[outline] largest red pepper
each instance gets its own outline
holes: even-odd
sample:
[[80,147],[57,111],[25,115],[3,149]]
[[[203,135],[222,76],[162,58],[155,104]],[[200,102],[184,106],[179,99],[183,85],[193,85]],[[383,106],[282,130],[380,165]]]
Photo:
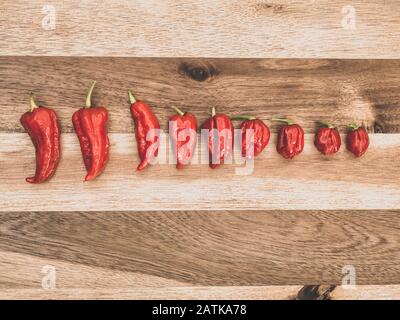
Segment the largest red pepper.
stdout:
[[209,155],[209,164],[212,169],[216,168],[222,164],[228,159],[232,157],[233,153],[234,134],[234,130],[233,125],[231,120],[228,116],[224,114],[220,114],[215,112],[215,108],[212,108],[212,113],[211,117],[204,122],[201,127],[202,129],[207,130],[208,143]]
[[56,114],[52,109],[36,105],[33,94],[31,92],[30,101],[30,111],[23,114],[20,120],[21,124],[27,131],[36,149],[36,171],[34,176],[26,178],[26,181],[30,183],[41,183],[46,181],[54,175],[60,159],[60,135]]
[[107,133],[107,127],[108,113],[106,108],[102,107],[92,107],[91,102],[91,96],[96,82],[93,81],[86,98],[86,106],[80,109],[74,113],[72,119],[74,127],[80,143],[83,159],[87,172],[85,179],[85,181],[93,180],[94,179],[103,172],[109,155],[109,141]]
[[139,155],[141,162],[136,169],[139,171],[144,170],[154,159],[158,155],[159,141],[159,131],[160,127],[159,122],[148,104],[142,101],[137,101],[131,91],[128,91],[129,100],[131,104],[130,111],[135,123],[135,132],[138,148]]

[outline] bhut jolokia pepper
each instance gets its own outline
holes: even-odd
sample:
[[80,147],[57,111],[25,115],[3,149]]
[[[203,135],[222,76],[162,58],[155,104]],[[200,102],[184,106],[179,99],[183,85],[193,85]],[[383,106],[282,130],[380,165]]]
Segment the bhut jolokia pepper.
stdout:
[[160,127],[159,122],[148,104],[142,101],[137,101],[131,91],[128,91],[129,100],[131,104],[130,109],[135,125],[135,133],[138,147],[138,151],[141,162],[136,169],[140,171],[146,168],[158,154],[159,144],[159,131]]
[[277,118],[273,118],[272,121],[279,121],[287,124],[279,129],[277,145],[277,152],[281,154],[285,159],[291,159],[302,152],[304,147],[304,131],[300,125],[293,123],[293,121],[288,119]]
[[209,153],[209,164],[212,169],[216,168],[232,157],[233,153],[234,134],[234,130],[233,125],[231,120],[228,116],[224,114],[216,113],[214,106],[212,109],[211,117],[202,124],[201,129],[207,130],[208,145]]
[[268,144],[270,139],[270,131],[267,125],[261,120],[253,116],[242,115],[238,116],[231,117],[232,120],[244,120],[241,125],[242,147],[242,157],[245,157],[249,159],[253,159],[261,153],[265,148]]
[[107,127],[108,113],[106,108],[102,107],[92,107],[91,101],[91,97],[96,81],[93,81],[86,98],[86,106],[80,109],[74,113],[72,119],[75,130],[79,140],[84,163],[87,171],[85,181],[93,180],[103,172],[109,156],[109,141],[107,133]]
[[20,121],[22,125],[27,131],[31,139],[36,151],[36,171],[34,176],[26,178],[27,182],[36,184],[44,182],[50,179],[54,174],[57,168],[60,158],[60,131],[58,126],[56,114],[52,109],[40,106],[35,103],[33,93],[30,94],[30,110],[22,115]]
[[176,168],[181,169],[190,162],[190,158],[191,159],[195,150],[197,138],[197,122],[196,118],[192,113],[186,112],[185,113],[176,107],[171,107],[178,113],[170,117],[169,121],[169,133],[173,150],[177,161]]
[[367,150],[369,146],[369,137],[367,132],[365,128],[354,124],[351,124],[347,127],[351,130],[347,133],[346,143],[347,147],[347,149],[351,152],[357,157],[359,157],[363,155]]
[[331,155],[339,151],[341,144],[341,139],[340,135],[338,131],[331,123],[323,121],[318,121],[323,127],[319,128],[315,137],[314,143],[318,151],[325,155]]

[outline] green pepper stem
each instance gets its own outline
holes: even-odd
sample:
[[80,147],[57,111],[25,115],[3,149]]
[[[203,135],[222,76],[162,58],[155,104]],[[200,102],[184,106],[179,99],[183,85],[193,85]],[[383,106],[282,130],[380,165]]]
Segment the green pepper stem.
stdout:
[[86,99],[86,105],[85,103],[86,108],[90,108],[91,106],[91,99],[92,93],[96,83],[96,81],[94,80],[91,85],[87,94]]
[[276,118],[274,117],[270,120],[275,121],[277,121],[285,123],[288,125],[290,125],[294,123],[292,120],[283,118]]
[[215,107],[212,107],[211,111],[211,115],[213,118],[216,114],[216,110]]
[[318,122],[318,123],[328,128],[335,128],[335,126],[331,123],[327,121],[321,120],[316,122]]
[[256,118],[255,116],[245,115],[239,115],[235,116],[233,116],[232,115],[231,120],[255,120]]
[[177,112],[180,116],[183,116],[185,113],[175,106],[171,106],[171,108]]
[[36,104],[34,94],[32,91],[30,94],[29,102],[30,106],[30,112],[33,112],[33,110],[38,108],[40,107]]
[[352,130],[358,130],[356,129],[360,128],[360,126],[355,124],[349,124],[347,127]]
[[132,104],[136,102],[137,101],[135,97],[131,91],[128,91],[129,102]]

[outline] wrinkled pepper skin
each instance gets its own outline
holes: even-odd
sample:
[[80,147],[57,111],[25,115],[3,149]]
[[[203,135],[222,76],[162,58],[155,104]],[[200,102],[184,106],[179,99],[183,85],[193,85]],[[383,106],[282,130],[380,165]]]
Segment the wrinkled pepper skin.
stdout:
[[359,127],[355,125],[349,125],[350,131],[347,133],[346,142],[347,149],[357,157],[361,157],[367,150],[369,146],[369,137],[367,132],[365,128],[363,127]]
[[169,122],[170,120],[169,133],[171,142],[177,163],[176,166],[177,169],[181,169],[188,165],[195,151],[196,144],[197,140],[197,122],[196,118],[193,114],[188,112],[184,113],[176,107],[173,107],[177,113],[177,114],[170,117]]
[[[249,119],[245,120],[241,125],[242,147],[242,157],[245,157],[249,159],[253,159],[261,153],[265,149],[268,144],[270,140],[270,131],[267,125],[261,120],[253,117],[249,117]],[[254,139],[254,148],[252,148],[250,141]],[[247,130],[254,130],[251,135],[250,131],[248,135],[246,134]],[[237,119],[243,118],[245,117],[234,117]]]
[[297,124],[293,124],[290,120],[282,119],[272,119],[279,121],[286,122],[287,124],[283,126],[279,129],[277,145],[277,152],[282,155],[286,159],[292,159],[303,151],[304,145],[304,131],[301,126]]
[[[215,109],[212,107],[212,113],[211,117],[202,124],[201,128],[208,131],[209,164],[212,169],[219,167],[220,165],[224,163],[224,159],[228,159],[232,157],[233,153],[234,135],[234,128],[231,119],[227,115],[223,114],[215,113]],[[216,134],[213,134],[213,129],[215,129]]]
[[60,158],[60,131],[58,126],[56,114],[52,109],[35,105],[33,94],[31,94],[30,100],[31,110],[23,114],[19,121],[28,133],[35,148],[36,154],[36,171],[34,176],[26,178],[27,183],[38,184],[47,181],[53,176],[57,168]]
[[316,134],[314,143],[318,151],[325,155],[330,155],[334,154],[338,152],[341,146],[341,138],[338,130],[328,123],[325,127],[319,128]]
[[130,108],[131,114],[135,124],[135,134],[137,142],[139,156],[141,161],[137,168],[138,172],[144,170],[150,163],[149,157],[154,158],[158,156],[159,142],[159,133],[160,125],[158,120],[148,104],[142,101],[137,101],[130,91],[128,93],[131,105]]
[[102,173],[105,168],[109,155],[109,140],[107,130],[108,113],[106,108],[102,107],[92,107],[90,101],[91,93],[94,87],[95,83],[94,81],[90,90],[89,90],[86,107],[80,109],[73,114],[72,120],[77,136],[79,140],[83,159],[87,172],[85,179],[85,181],[93,180]]

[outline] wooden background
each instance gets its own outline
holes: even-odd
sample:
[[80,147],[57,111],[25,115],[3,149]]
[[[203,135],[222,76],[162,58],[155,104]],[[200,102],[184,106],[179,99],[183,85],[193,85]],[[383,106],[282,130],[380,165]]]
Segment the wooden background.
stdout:
[[[399,260],[400,198],[400,72],[399,47],[400,34],[399,3],[395,1],[351,1],[358,21],[353,31],[342,27],[344,1],[173,1],[53,1],[57,17],[55,30],[44,30],[42,25],[44,1],[5,1],[0,10],[0,298],[176,298],[331,299],[400,298]],[[128,88],[151,104],[165,130],[171,104],[194,112],[200,122],[207,118],[211,106],[230,115],[245,113],[255,114],[268,123],[274,134],[271,143],[257,160],[252,175],[236,175],[237,163],[213,171],[204,165],[193,165],[180,172],[171,165],[157,165],[142,173],[136,173],[137,155],[126,92]],[[19,116],[27,110],[29,91],[35,91],[39,102],[56,110],[62,127],[62,160],[54,180],[39,186],[26,184],[24,178],[34,171],[34,149],[19,123]],[[90,79],[98,80],[93,101],[108,108],[110,113],[111,158],[103,175],[93,183],[82,183],[84,171],[79,148],[70,120],[72,113],[83,105]],[[328,119],[336,123],[343,135],[347,123],[362,123],[371,135],[371,147],[364,157],[355,159],[343,149],[333,157],[322,157],[312,146],[315,120]],[[293,161],[285,161],[274,151],[277,126],[268,120],[276,115],[291,117],[306,128],[305,152]],[[47,265],[54,266],[57,276],[56,289],[42,290],[42,268]],[[342,268],[349,265],[356,269],[356,289],[341,287],[343,277]]]

